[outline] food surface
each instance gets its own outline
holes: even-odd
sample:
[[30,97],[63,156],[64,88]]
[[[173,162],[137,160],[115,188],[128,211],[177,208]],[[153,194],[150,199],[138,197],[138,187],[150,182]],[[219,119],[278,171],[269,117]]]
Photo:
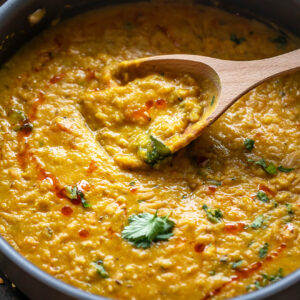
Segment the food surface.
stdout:
[[[22,255],[53,276],[86,291],[116,299],[225,299],[259,289],[280,279],[300,267],[300,198],[300,144],[300,72],[270,80],[244,96],[189,146],[174,154],[169,152],[168,141],[201,116],[209,105],[215,105],[208,82],[198,80],[187,74],[146,74],[125,82],[116,81],[109,71],[123,61],[154,55],[178,53],[197,54],[235,60],[261,59],[299,48],[300,42],[255,21],[242,18],[216,9],[188,4],[166,4],[154,2],[95,10],[53,26],[20,50],[0,71],[0,234]],[[135,168],[142,162],[147,168]]]

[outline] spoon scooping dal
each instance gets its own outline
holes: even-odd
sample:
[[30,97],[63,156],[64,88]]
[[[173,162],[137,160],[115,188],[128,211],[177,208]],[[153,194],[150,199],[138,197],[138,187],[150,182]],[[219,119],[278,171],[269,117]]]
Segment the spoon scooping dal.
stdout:
[[184,147],[199,136],[204,129],[215,121],[242,96],[258,85],[271,78],[279,75],[289,73],[300,69],[300,49],[288,53],[267,59],[248,61],[237,61],[223,60],[209,57],[193,55],[165,55],[149,57],[120,63],[119,68],[119,72],[123,73],[132,70],[141,70],[149,72],[159,72],[188,73],[210,79],[216,88],[216,94],[212,100],[211,106],[201,118],[196,122],[192,124],[181,134],[179,139],[171,145],[168,146],[173,153]]

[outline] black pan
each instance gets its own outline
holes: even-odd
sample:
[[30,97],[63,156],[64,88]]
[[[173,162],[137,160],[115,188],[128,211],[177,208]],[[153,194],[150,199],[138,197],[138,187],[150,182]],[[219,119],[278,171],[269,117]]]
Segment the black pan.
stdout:
[[[134,2],[129,0],[57,0],[10,0],[6,1],[0,0],[0,63],[2,63],[10,57],[21,45],[48,25],[50,21],[58,17],[69,17],[73,15],[96,6],[100,6],[111,4]],[[23,292],[32,300],[66,300],[75,299],[100,300],[105,298],[87,293],[60,281],[42,271],[28,261],[14,250],[4,239],[0,238],[0,268],[18,287]],[[276,25],[291,32],[300,37],[300,0],[226,0],[222,1],[218,1],[220,7],[233,12],[263,20],[267,20]],[[260,290],[235,298],[235,300],[300,300],[300,269],[279,281]],[[38,25],[30,26],[27,16],[39,8],[45,8],[47,13],[45,17]],[[211,1],[203,0],[202,3],[212,5]]]

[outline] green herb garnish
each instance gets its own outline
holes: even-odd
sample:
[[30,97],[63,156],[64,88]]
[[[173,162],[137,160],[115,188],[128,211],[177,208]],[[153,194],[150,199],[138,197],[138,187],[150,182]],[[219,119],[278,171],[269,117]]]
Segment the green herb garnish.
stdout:
[[261,274],[262,278],[259,282],[259,280],[257,280],[253,283],[255,284],[251,284],[246,287],[247,291],[249,291],[255,289],[257,290],[268,285],[268,284],[273,283],[278,281],[284,277],[282,268],[279,268],[277,272],[273,275],[268,275],[264,273]]
[[263,225],[264,219],[263,215],[260,215],[257,217],[256,218],[250,226],[251,228],[255,229],[259,228]]
[[215,96],[213,96],[211,100],[211,101],[210,105],[213,106],[215,101]]
[[237,37],[237,35],[233,33],[231,33],[230,36],[230,40],[232,41],[238,45],[245,41],[245,38],[243,37]]
[[130,186],[134,186],[135,185],[135,181],[133,181],[129,183]]
[[294,168],[286,168],[282,166],[279,166],[278,169],[280,172],[288,173],[294,170]]
[[103,262],[102,260],[98,260],[98,261],[93,262],[93,266],[94,265],[96,269],[98,274],[103,278],[107,278],[109,277],[108,273],[105,269],[104,264],[103,266]]
[[172,230],[175,224],[175,223],[168,218],[168,216],[162,217],[157,216],[157,211],[155,215],[148,213],[143,213],[137,214],[139,215],[134,214],[129,217],[129,225],[125,226],[124,230],[122,232],[122,238],[127,240],[137,248],[149,248],[152,242],[163,241],[167,240],[173,236]]
[[267,256],[269,245],[268,243],[265,243],[263,247],[259,249],[259,257],[261,258],[265,258]]
[[139,153],[145,161],[149,165],[153,166],[164,159],[172,154],[171,150],[163,143],[154,137],[154,136],[150,135],[149,137],[149,141],[145,147],[139,147]]
[[244,145],[247,150],[251,151],[254,147],[255,141],[251,139],[247,138],[244,140]]
[[232,269],[236,269],[240,267],[243,263],[243,260],[239,260],[237,261],[232,263],[231,267]]
[[291,203],[287,203],[285,204],[287,208],[288,214],[293,214],[294,212],[293,213],[293,208]]
[[260,165],[264,170],[266,172],[269,174],[273,175],[277,173],[277,168],[272,162],[269,164],[267,164],[263,158],[255,162],[256,165]]
[[205,203],[202,207],[202,208],[206,213],[208,220],[214,223],[216,223],[220,222],[223,216],[223,215],[220,209],[210,209]]
[[261,201],[267,203],[269,202],[269,199],[267,195],[264,191],[259,190],[257,193],[257,198]]
[[92,205],[88,203],[84,196],[84,193],[80,190],[79,190],[77,186],[66,186],[64,189],[65,196],[71,200],[79,199],[80,200],[83,207],[86,208],[90,208],[91,206]]

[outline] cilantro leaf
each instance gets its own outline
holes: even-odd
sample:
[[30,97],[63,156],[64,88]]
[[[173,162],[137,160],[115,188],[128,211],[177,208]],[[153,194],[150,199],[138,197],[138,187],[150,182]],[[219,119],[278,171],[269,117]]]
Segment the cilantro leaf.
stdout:
[[265,169],[267,166],[267,165],[264,159],[263,158],[255,162],[255,164],[260,166]]
[[254,147],[255,141],[251,139],[247,138],[244,140],[244,145],[247,150],[251,151]]
[[223,215],[220,209],[210,209],[205,203],[202,207],[202,208],[206,213],[208,220],[214,223],[216,223],[220,222],[223,216]]
[[93,266],[94,265],[96,269],[98,274],[103,278],[107,278],[109,277],[108,273],[105,268],[103,264],[103,261],[102,260],[98,260],[98,261],[93,262]]
[[265,258],[267,256],[269,245],[268,243],[265,243],[263,247],[259,249],[259,257],[261,258]]
[[264,221],[264,219],[263,215],[260,215],[257,217],[256,218],[250,226],[251,228],[255,229],[259,228],[263,225]]
[[277,167],[271,162],[265,169],[266,172],[272,175],[276,174],[277,172]]
[[148,213],[143,213],[137,214],[139,215],[134,214],[129,217],[129,225],[125,226],[122,232],[122,238],[127,240],[131,243],[138,248],[149,248],[152,242],[167,240],[173,235],[172,230],[174,226],[174,222],[168,219],[168,216],[162,217],[157,216],[157,211],[155,215]]
[[70,186],[66,186],[65,189],[65,195],[71,200],[77,199],[77,187],[75,186],[76,187]]
[[257,198],[261,201],[267,203],[269,202],[269,199],[267,195],[264,191],[259,190],[257,193]]
[[67,198],[71,200],[76,200],[76,199],[80,200],[81,203],[84,208],[90,208],[91,206],[91,204],[86,201],[88,200],[85,199],[83,191],[82,191],[76,186],[69,186],[69,185],[64,188],[64,193]]
[[294,212],[293,213],[293,208],[291,203],[286,203],[285,206],[286,204],[288,214],[293,214]]
[[273,175],[277,173],[277,168],[272,162],[269,164],[267,164],[263,158],[255,162],[256,165],[260,165],[264,170],[266,172],[269,174]]
[[240,267],[243,263],[243,260],[239,260],[237,261],[232,263],[231,267],[232,269],[236,269]]
[[211,100],[211,101],[210,105],[213,106],[215,101],[215,96],[213,96]]
[[278,169],[280,172],[288,173],[294,170],[294,168],[286,168],[282,166],[279,166]]
[[172,154],[171,150],[163,143],[154,137],[155,136],[149,135],[149,140],[146,146],[144,147],[139,146],[139,153],[147,164],[153,166],[160,161],[164,159]]

